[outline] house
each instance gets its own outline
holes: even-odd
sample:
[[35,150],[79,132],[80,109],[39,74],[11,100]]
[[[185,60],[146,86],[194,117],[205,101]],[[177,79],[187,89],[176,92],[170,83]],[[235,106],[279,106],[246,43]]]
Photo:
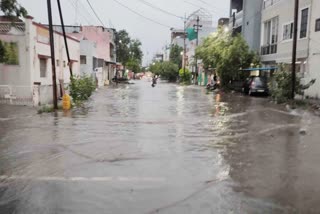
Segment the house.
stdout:
[[[106,28],[101,26],[65,26],[66,33],[80,40],[80,69],[82,75],[90,75],[94,76],[97,80],[99,86],[108,85],[115,74],[116,70],[116,60],[115,29]],[[57,25],[53,28],[62,33],[62,26]]]
[[[260,26],[261,28],[261,12],[263,5],[264,0],[230,0],[230,15],[229,28],[232,29],[233,33],[241,33],[241,34],[247,42],[250,48],[258,53],[260,49],[260,37],[259,32],[261,31]],[[279,0],[270,0],[274,2]]]
[[[289,68],[292,62],[293,32],[294,6],[294,0],[264,0],[261,24],[261,59],[263,64],[270,67],[280,63],[287,64]],[[311,0],[300,0],[299,9],[298,32],[296,69],[299,77],[301,77],[304,82],[308,82],[312,79],[317,79],[315,84],[304,92],[307,96],[319,98],[320,94],[320,73],[319,69],[320,53],[320,2]]]
[[[0,67],[0,101],[6,103],[38,106],[44,104],[52,103],[53,97],[51,55],[49,41],[49,31],[47,27],[33,21],[33,17],[28,16],[24,21],[20,20],[16,21],[0,21],[0,40],[4,46],[10,47],[9,55],[6,60],[2,60]],[[57,88],[57,94],[62,97],[65,87],[70,83],[70,75],[63,35],[55,30],[54,35],[54,42],[56,62]],[[67,35],[67,39],[71,61],[71,66],[74,75],[80,74],[80,41]]]

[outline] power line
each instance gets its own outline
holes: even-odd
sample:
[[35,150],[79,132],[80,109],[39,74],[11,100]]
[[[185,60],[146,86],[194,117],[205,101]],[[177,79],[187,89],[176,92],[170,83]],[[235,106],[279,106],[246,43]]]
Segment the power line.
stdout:
[[[86,24],[90,24],[90,21],[87,16],[86,16],[81,13],[78,14],[82,17],[82,20],[84,20],[88,23]],[[76,10],[77,9],[74,1],[70,0],[68,0],[68,1],[72,7]]]
[[152,22],[167,28],[171,28],[170,26],[163,24],[157,21],[147,17],[139,13],[125,5],[121,2],[117,0],[112,0],[115,2],[123,7],[124,7],[133,13],[139,16]]
[[176,14],[170,12],[158,7],[155,5],[148,2],[144,0],[139,0],[139,1],[148,6],[159,11],[171,16],[173,16],[180,19],[184,19],[184,17],[176,15]]
[[87,2],[91,9],[95,15],[96,17],[102,25],[103,26],[105,26],[103,22],[102,22],[100,18],[94,9],[89,0],[87,0]]

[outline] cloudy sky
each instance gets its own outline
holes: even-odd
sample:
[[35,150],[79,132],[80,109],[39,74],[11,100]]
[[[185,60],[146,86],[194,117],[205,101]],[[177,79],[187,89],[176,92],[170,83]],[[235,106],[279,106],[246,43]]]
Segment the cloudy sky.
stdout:
[[[187,15],[200,8],[204,8],[208,10],[212,13],[214,23],[217,23],[218,18],[228,16],[229,0],[89,0],[105,27],[112,27],[118,30],[122,29],[126,29],[132,37],[140,39],[143,45],[143,51],[145,56],[144,63],[148,62],[156,52],[161,51],[162,47],[170,42],[170,27],[183,28],[183,20],[177,17]],[[99,21],[95,16],[88,4],[87,0],[61,0],[65,20],[65,24],[101,25]],[[35,17],[35,21],[43,23],[47,23],[47,13],[46,0],[19,0],[17,1],[28,10],[29,14]],[[56,4],[56,0],[52,0],[53,4],[54,23],[59,24],[58,12]],[[140,17],[141,15],[147,18]]]

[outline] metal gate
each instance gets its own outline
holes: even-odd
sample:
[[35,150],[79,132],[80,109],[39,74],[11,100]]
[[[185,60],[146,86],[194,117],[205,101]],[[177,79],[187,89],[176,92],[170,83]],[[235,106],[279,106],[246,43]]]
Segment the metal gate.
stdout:
[[22,86],[4,85],[0,85],[0,103],[3,104],[20,105],[24,105],[33,106],[33,98],[32,87],[30,86]]

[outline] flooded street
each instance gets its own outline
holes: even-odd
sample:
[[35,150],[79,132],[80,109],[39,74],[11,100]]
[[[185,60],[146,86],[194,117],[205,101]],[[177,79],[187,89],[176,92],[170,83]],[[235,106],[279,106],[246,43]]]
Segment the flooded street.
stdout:
[[206,94],[206,90],[198,86],[184,86],[162,83],[153,88],[146,81],[137,81],[132,85],[122,85],[101,89],[94,95],[85,108],[66,113],[47,114],[37,115],[35,109],[0,105],[0,213],[9,214],[45,214],[128,213],[132,214],[175,213],[209,214],[214,213],[320,213],[320,170],[319,166],[320,160],[320,119],[306,112],[287,112],[284,107],[273,105],[265,98],[248,97],[237,94]]

